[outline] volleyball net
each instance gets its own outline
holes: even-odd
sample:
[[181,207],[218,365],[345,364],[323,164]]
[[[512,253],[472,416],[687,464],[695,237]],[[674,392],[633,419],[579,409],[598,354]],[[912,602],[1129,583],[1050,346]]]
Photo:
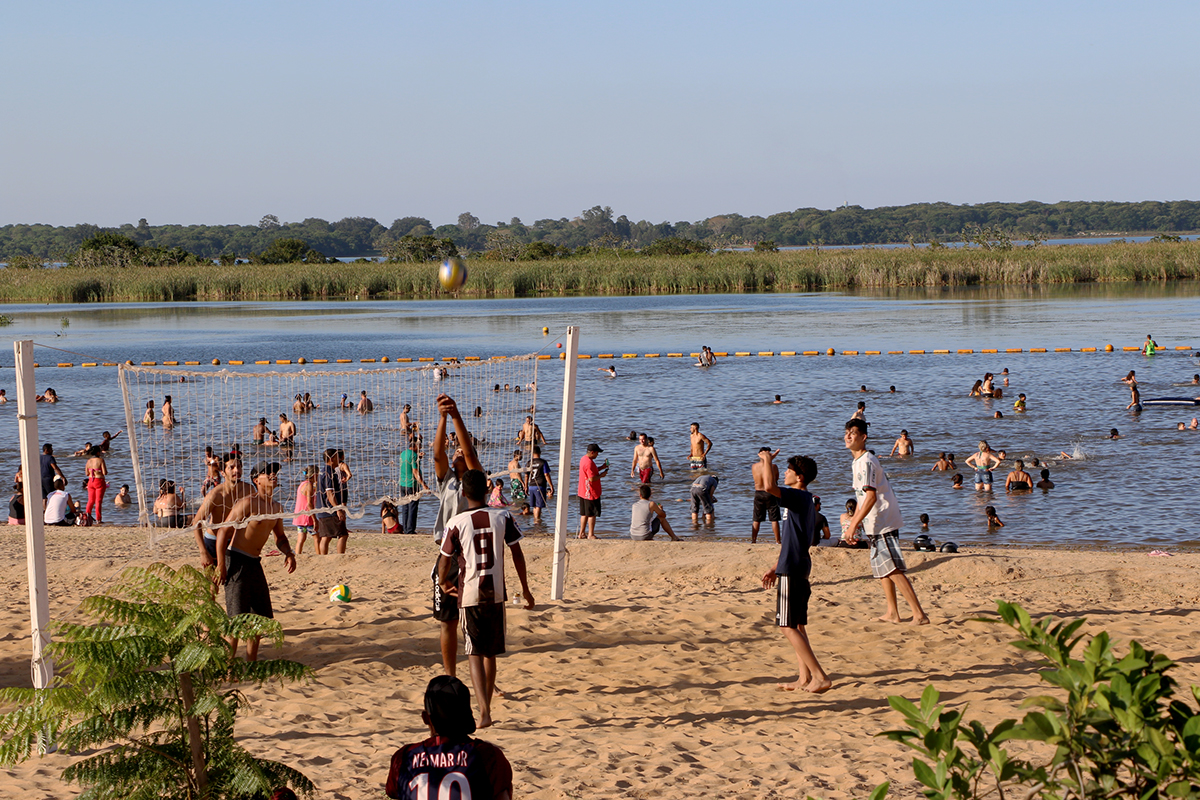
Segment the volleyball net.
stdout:
[[[444,393],[454,398],[488,476],[506,473],[515,449],[523,449],[523,464],[531,454],[532,438],[516,441],[527,415],[537,419],[537,355],[530,355],[475,361],[445,361],[414,366],[347,370],[303,367],[239,371],[121,365],[119,375],[125,409],[141,525],[148,526],[155,522],[155,500],[171,488],[185,513],[193,513],[214,483],[208,460],[240,451],[245,481],[259,462],[280,464],[275,500],[285,509],[281,514],[247,518],[239,526],[256,519],[293,517],[295,494],[308,466],[322,467],[328,449],[340,451],[352,477],[347,483],[347,517],[357,520],[386,500],[399,506],[422,496],[401,491],[400,461],[412,438],[416,443],[420,468],[425,482],[434,489],[432,446],[438,420],[437,397]],[[182,532],[156,526],[150,540],[157,541]]]

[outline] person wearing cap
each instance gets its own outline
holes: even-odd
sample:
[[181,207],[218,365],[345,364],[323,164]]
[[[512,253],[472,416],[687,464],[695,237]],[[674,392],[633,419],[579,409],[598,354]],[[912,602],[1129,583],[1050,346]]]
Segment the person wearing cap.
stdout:
[[387,796],[396,800],[424,800],[435,797],[451,797],[455,787],[459,797],[474,800],[510,800],[513,790],[513,772],[510,764],[500,748],[488,742],[471,738],[476,729],[467,687],[455,677],[442,675],[431,679],[425,692],[422,719],[429,729],[429,739],[401,747],[392,757],[385,788]]
[[[200,553],[201,568],[216,565],[217,525],[224,520],[237,502],[253,493],[253,487],[242,480],[242,463],[240,455],[230,454],[222,458],[222,472],[224,480],[206,494],[191,524]],[[210,522],[209,530],[204,530],[204,522]]]
[[607,476],[608,468],[607,459],[602,466],[597,466],[595,457],[604,451],[594,442],[587,445],[585,455],[580,458],[578,488],[580,525],[577,538],[595,539],[595,521],[601,514],[601,477]]
[[340,408],[345,409],[349,409],[354,408],[353,402],[349,400],[347,393],[342,393],[341,398],[340,404]]
[[[434,473],[440,505],[435,520],[433,532],[435,543],[441,544],[448,521],[467,507],[467,502],[462,493],[462,478],[470,470],[483,470],[474,447],[474,439],[469,432],[453,398],[441,393],[436,400],[439,418],[433,441]],[[433,615],[440,627],[439,640],[444,669],[447,675],[455,676],[458,645],[459,604],[457,596],[444,591],[438,575],[439,556],[431,571],[431,580],[433,584]],[[447,455],[448,439],[446,430],[448,419],[453,424],[459,445],[454,449],[452,457]],[[456,583],[458,564],[456,560],[452,565],[448,581]]]
[[[231,618],[246,613],[274,618],[269,589],[261,563],[261,551],[269,536],[274,535],[276,546],[283,554],[285,567],[289,574],[296,570],[296,558],[285,532],[282,518],[256,519],[262,515],[276,515],[283,511],[282,506],[273,500],[280,464],[262,461],[255,466],[250,474],[255,493],[242,498],[234,504],[217,534],[216,553],[216,568],[213,578],[216,586],[225,585],[226,611]],[[247,660],[256,661],[260,637],[255,637],[246,642]],[[237,654],[238,640],[234,638],[229,641],[233,657]],[[242,528],[232,525],[250,519]]]

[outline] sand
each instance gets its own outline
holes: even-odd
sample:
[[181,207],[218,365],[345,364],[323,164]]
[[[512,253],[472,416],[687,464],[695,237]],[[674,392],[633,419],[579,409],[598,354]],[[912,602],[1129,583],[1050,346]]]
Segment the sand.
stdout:
[[[815,651],[834,683],[822,696],[778,691],[776,684],[796,677],[794,656],[773,623],[773,593],[761,589],[760,578],[777,556],[774,543],[571,541],[566,601],[549,602],[551,540],[530,538],[524,544],[538,606],[531,612],[509,609],[509,653],[500,658],[498,684],[506,694],[493,705],[498,724],[480,735],[503,748],[514,767],[517,798],[864,797],[879,781],[893,781],[893,796],[918,797],[907,750],[875,735],[900,725],[887,696],[917,697],[932,682],[945,701],[990,724],[1014,715],[1022,697],[1043,691],[1030,656],[1012,647],[1008,628],[972,620],[995,609],[994,597],[1020,602],[1033,613],[1089,618],[1085,631],[1108,630],[1122,644],[1134,637],[1180,662],[1175,675],[1182,684],[1200,684],[1195,632],[1200,626],[1200,553],[1153,558],[1144,552],[977,550],[951,555],[908,552],[910,576],[934,624],[918,628],[874,621],[882,611],[882,592],[870,575],[865,552],[823,548],[815,551],[809,633]],[[287,576],[278,557],[266,560],[276,609],[288,637],[281,654],[314,667],[317,675],[309,684],[252,689],[237,732],[244,745],[259,756],[285,761],[309,775],[325,798],[380,798],[393,750],[427,735],[419,716],[425,683],[440,671],[436,625],[429,617],[428,576],[435,548],[429,538],[357,534],[345,556],[302,556],[296,574]],[[128,563],[193,560],[191,541],[180,536],[150,552],[143,534],[125,528],[51,530],[47,544],[54,616],[61,617]],[[0,685],[29,685],[29,631],[23,530],[0,531],[0,570],[14,593],[0,620]],[[70,756],[55,755],[29,761],[3,775],[8,797],[59,798],[79,794],[57,778]],[[328,603],[328,588],[338,582],[350,584],[356,599],[342,606]]]

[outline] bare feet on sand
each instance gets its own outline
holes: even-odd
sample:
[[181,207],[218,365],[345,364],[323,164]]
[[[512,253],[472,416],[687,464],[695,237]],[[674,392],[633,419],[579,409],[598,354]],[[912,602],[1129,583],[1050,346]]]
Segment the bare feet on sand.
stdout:
[[831,688],[832,682],[827,678],[822,680],[813,679],[811,680],[798,680],[794,682],[777,684],[777,688],[781,691],[794,691],[799,690],[811,693],[818,694],[827,691]]

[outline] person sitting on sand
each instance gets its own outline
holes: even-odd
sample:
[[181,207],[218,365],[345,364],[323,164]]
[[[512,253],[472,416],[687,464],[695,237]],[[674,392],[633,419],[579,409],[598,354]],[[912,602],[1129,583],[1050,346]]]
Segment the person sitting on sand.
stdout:
[[[803,488],[817,476],[817,464],[808,456],[794,456],[789,459],[784,475],[785,488],[772,483],[766,490],[778,499],[780,507],[788,510],[781,523],[781,548],[776,565],[763,575],[762,584],[765,589],[776,587],[776,622],[796,654],[798,666],[798,680],[779,684],[781,690],[823,693],[833,685],[813,652],[806,630],[808,622],[808,603],[811,592],[809,577],[811,570],[810,546],[814,539],[816,523],[816,510],[810,493]],[[767,452],[768,464],[774,455]]]
[[845,512],[841,514],[839,519],[841,530],[841,534],[838,546],[856,547],[864,536],[861,522],[851,531],[850,524],[854,517],[857,510],[857,500],[852,497],[845,502]]
[[181,491],[177,491],[175,481],[164,479],[160,481],[160,493],[153,506],[156,522],[159,527],[174,528],[183,528],[188,526],[188,517],[186,511],[186,503]]
[[996,510],[993,506],[987,506],[985,509],[989,531],[1001,528],[1005,526],[998,516]]
[[638,488],[639,500],[634,502],[631,508],[630,538],[635,541],[645,541],[652,540],[657,533],[661,530],[666,532],[672,541],[680,541],[679,537],[674,533],[667,519],[665,509],[658,503],[651,500],[652,489],[649,483],[643,483]]
[[1045,490],[1054,488],[1055,484],[1050,479],[1050,469],[1043,468],[1040,472],[1041,480],[1036,484],[1036,488]]
[[399,520],[399,513],[396,506],[389,501],[384,500],[381,504],[380,514],[381,524],[381,533],[386,534],[402,534],[404,531]]
[[452,676],[440,675],[430,680],[425,693],[421,719],[429,728],[430,737],[421,742],[407,745],[393,753],[385,786],[386,796],[397,800],[425,800],[432,797],[449,798],[456,786],[460,798],[490,798],[494,800],[511,800],[513,789],[513,770],[500,748],[490,743],[469,736],[476,731],[469,690],[461,681]]
[[930,471],[949,471],[952,467],[951,463],[947,458],[945,452],[941,452],[937,461],[933,466]]
[[1024,469],[1024,462],[1021,460],[1016,460],[1014,470],[1006,477],[1005,488],[1006,492],[1029,490],[1032,484],[1032,478]]

